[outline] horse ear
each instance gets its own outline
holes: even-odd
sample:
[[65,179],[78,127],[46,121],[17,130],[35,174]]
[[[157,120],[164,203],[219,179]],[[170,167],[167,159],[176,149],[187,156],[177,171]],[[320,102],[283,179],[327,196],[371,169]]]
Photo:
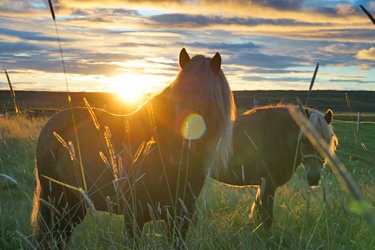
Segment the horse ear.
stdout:
[[180,52],[179,57],[179,64],[181,69],[190,61],[190,57],[186,51],[184,47]]
[[221,57],[219,53],[217,52],[213,58],[211,60],[210,65],[212,69],[215,73],[219,73],[220,72],[221,64]]
[[333,119],[333,111],[330,109],[328,109],[325,115],[324,116],[324,117],[328,124],[330,124]]
[[308,109],[306,107],[305,112],[305,113],[308,119],[310,118],[310,113]]

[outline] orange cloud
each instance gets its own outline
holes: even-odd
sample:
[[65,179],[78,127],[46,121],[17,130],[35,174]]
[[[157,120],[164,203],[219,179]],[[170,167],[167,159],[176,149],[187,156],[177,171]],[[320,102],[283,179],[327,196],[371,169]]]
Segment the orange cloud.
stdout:
[[375,47],[370,47],[372,48],[360,50],[355,56],[357,59],[362,60],[375,60]]

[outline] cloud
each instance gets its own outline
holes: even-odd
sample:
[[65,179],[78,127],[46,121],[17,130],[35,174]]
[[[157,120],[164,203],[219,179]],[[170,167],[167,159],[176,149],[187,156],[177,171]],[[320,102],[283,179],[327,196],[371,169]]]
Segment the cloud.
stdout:
[[342,15],[351,15],[356,13],[356,11],[351,4],[339,4],[337,7],[337,14]]
[[334,43],[322,48],[323,51],[336,54],[353,54],[355,49],[352,48],[349,44],[339,43]]
[[[260,87],[267,86],[303,86],[302,82],[309,82],[316,63],[319,62],[322,70],[329,68],[330,72],[342,72],[344,68],[366,69],[362,74],[371,79],[372,69],[375,64],[373,42],[375,38],[373,26],[357,5],[362,4],[371,11],[371,6],[374,2],[363,1],[357,2],[350,1],[258,0],[151,0],[147,1],[131,0],[53,0],[59,32],[68,73],[75,76],[79,85],[79,77],[100,76],[111,76],[128,72],[147,73],[151,72],[156,75],[170,76],[176,74],[178,53],[182,47],[186,47],[191,54],[202,54],[211,57],[216,50],[222,54],[225,71],[239,86],[252,85],[258,82]],[[24,72],[29,69],[42,74],[49,73],[53,74],[62,72],[61,61],[54,24],[51,18],[47,1],[33,0],[7,0],[0,3],[0,60],[1,66]],[[323,74],[319,73],[319,79],[323,81]],[[327,83],[330,77],[324,76]],[[292,71],[299,73],[288,75]]]
[[[170,7],[174,7],[177,5],[185,5],[183,6],[192,5],[200,5],[202,6],[218,4],[223,5],[240,5],[246,7],[256,6],[271,7],[277,9],[300,9],[305,1],[303,0],[203,0],[197,1],[175,0],[148,0],[144,1],[126,0],[108,0],[104,2],[109,6],[117,7],[122,5],[133,6],[135,5],[140,6],[161,6],[165,8]],[[97,0],[61,0],[58,2],[62,5],[69,5],[89,7],[96,7],[103,6],[103,1]]]
[[333,82],[345,83],[349,83],[356,84],[354,83],[361,84],[374,84],[375,82],[375,81],[370,80],[366,80],[352,79],[331,79],[328,81]]
[[171,8],[178,6],[200,6],[231,5],[235,5],[250,8],[254,6],[270,7],[271,8],[283,10],[297,10],[302,8],[304,0],[203,0],[197,1],[175,0],[148,0],[144,1],[126,0],[112,0],[103,2],[99,0],[60,0],[59,3],[63,6],[74,6],[95,7],[99,7],[104,5],[109,6],[116,8],[126,6],[135,6],[133,5],[141,6]]
[[356,58],[360,60],[374,60],[375,62],[375,47],[372,47],[368,49],[365,49],[358,51],[356,55],[355,54],[355,58]]
[[181,46],[186,45],[190,46],[188,47],[203,48],[213,49],[226,50],[227,52],[234,51],[240,51],[260,48],[262,46],[257,45],[252,42],[242,43],[232,43],[234,44],[226,43],[209,43],[196,42],[192,43],[176,43]]
[[181,26],[184,25],[189,24],[189,26],[206,26],[210,24],[211,23],[217,22],[217,20],[201,15],[196,15],[176,14],[164,14],[162,15],[157,15],[150,17],[150,20],[154,21],[158,23],[169,23],[175,26],[177,25]]
[[[4,35],[14,37],[16,37],[20,39],[31,41],[38,41],[42,42],[43,41],[57,41],[57,40],[56,36],[46,36],[44,35],[40,32],[34,32],[17,30],[4,28],[0,28],[0,35]],[[71,39],[61,38],[61,41],[65,41],[67,42],[72,41]]]
[[4,0],[0,2],[0,16],[4,17],[8,17],[21,16],[24,18],[30,16],[35,16],[37,15],[42,16],[45,11],[46,7],[46,3],[43,2],[45,1],[31,0],[26,1],[24,0]]
[[277,9],[284,10],[298,10],[302,8],[302,3],[303,5],[304,0],[270,0],[266,1],[258,0],[259,4],[267,6],[270,6]]
[[186,14],[174,13],[172,14],[163,14],[150,16],[149,20],[153,21],[158,26],[167,24],[176,27],[188,27],[195,28],[207,26],[216,26],[220,25],[222,27],[224,26],[222,25],[235,27],[236,25],[244,27],[261,26],[265,26],[266,25],[278,27],[293,26],[310,26],[313,24],[306,22],[298,21],[291,18],[274,19],[270,18],[259,18],[253,17],[249,18],[235,17],[227,17],[215,15],[200,15]]
[[29,53],[33,51],[40,51],[40,46],[32,44],[25,42],[14,42],[16,43],[2,42],[0,41],[1,54],[0,57],[4,55],[9,54]]
[[240,53],[234,57],[229,60],[229,63],[240,65],[244,65],[252,67],[264,68],[271,69],[282,69],[299,66],[304,62],[306,62],[304,59],[290,56],[280,55],[269,55],[261,53],[245,52],[244,53]]

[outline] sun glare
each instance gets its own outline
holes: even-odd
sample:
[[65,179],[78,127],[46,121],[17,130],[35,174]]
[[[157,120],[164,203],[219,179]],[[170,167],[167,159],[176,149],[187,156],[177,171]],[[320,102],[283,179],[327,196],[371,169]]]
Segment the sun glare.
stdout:
[[126,102],[131,103],[135,103],[140,102],[144,99],[146,95],[152,91],[151,87],[153,83],[153,77],[150,75],[122,74],[124,75],[119,75],[114,78],[115,91],[118,96]]

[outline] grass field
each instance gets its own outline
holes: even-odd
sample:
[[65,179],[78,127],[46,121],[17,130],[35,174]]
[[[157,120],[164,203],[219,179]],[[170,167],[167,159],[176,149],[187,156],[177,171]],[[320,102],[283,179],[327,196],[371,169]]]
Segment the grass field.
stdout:
[[[304,168],[299,168],[289,183],[278,190],[275,199],[275,219],[272,231],[268,232],[257,229],[258,224],[249,220],[248,214],[255,195],[255,189],[251,187],[236,188],[208,179],[197,201],[197,224],[191,226],[185,245],[190,249],[375,249],[375,241],[374,234],[351,197],[342,187],[333,173],[326,166],[320,187],[313,189],[309,188],[304,179]],[[34,159],[36,140],[45,120],[28,120],[23,117],[13,117],[0,119],[0,249],[26,249],[22,236],[30,239],[31,232],[29,222],[32,205],[32,196],[35,186]],[[337,155],[347,168],[367,199],[373,212],[375,204],[375,135],[375,123],[367,120],[363,117],[358,135],[356,122],[335,120],[333,125],[339,140]],[[94,214],[79,227],[71,243],[73,249],[94,249],[115,249],[119,247],[114,241],[121,236],[121,219],[107,218]],[[145,246],[155,249],[164,249],[170,246],[161,238],[145,237]]]

